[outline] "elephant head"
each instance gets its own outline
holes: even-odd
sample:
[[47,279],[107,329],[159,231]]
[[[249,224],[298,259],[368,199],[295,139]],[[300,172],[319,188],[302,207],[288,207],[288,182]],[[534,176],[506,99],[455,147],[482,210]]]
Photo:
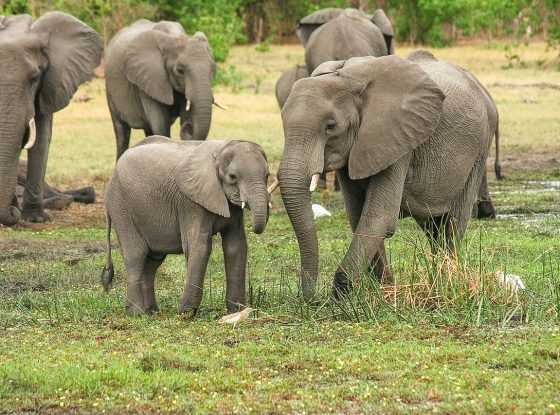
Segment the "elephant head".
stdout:
[[206,36],[201,31],[190,37],[176,29],[172,30],[164,30],[156,25],[153,29],[145,32],[136,37],[131,43],[127,53],[125,64],[125,73],[128,80],[153,99],[165,105],[176,105],[178,97],[185,96],[185,106],[180,110],[188,112],[190,122],[182,126],[181,137],[185,139],[204,140],[207,136],[210,128],[213,102],[212,82],[216,69],[215,61]]
[[13,197],[16,185],[17,165],[20,153],[23,148],[31,148],[35,142],[34,117],[40,114],[47,115],[58,111],[67,106],[80,84],[92,78],[94,68],[99,65],[102,51],[102,41],[98,34],[88,26],[71,16],[58,12],[52,12],[44,15],[33,24],[31,17],[26,15],[0,18],[0,223],[7,225],[15,224],[19,218],[19,211],[13,203]]
[[202,143],[179,164],[175,171],[175,180],[181,192],[190,199],[212,212],[221,216],[230,217],[230,210],[229,203],[242,207],[248,206],[252,211],[253,231],[258,234],[263,232],[268,221],[270,197],[267,187],[267,180],[269,173],[267,161],[265,154],[261,147],[254,143],[243,141],[231,141],[226,143],[218,141],[209,141]]
[[285,138],[284,152],[279,171],[281,194],[299,243],[301,260],[302,286],[305,297],[310,298],[313,294],[318,271],[318,246],[310,200],[310,186],[313,188],[319,173],[331,170],[347,169],[350,179],[355,180],[367,178],[380,172],[423,143],[432,135],[439,121],[444,95],[430,77],[415,63],[393,55],[377,58],[371,57],[353,58],[347,61],[326,62],[318,67],[310,77],[297,81],[282,110],[282,115]]
[[393,42],[394,34],[392,24],[382,9],[377,9],[373,15],[368,15],[359,10],[351,8],[346,9],[338,8],[326,8],[317,11],[301,19],[297,27],[297,34],[303,46],[306,47],[310,37],[314,31],[324,24],[342,15],[352,16],[351,17],[368,19],[378,27],[383,34],[386,44],[388,54],[394,54],[394,46]]

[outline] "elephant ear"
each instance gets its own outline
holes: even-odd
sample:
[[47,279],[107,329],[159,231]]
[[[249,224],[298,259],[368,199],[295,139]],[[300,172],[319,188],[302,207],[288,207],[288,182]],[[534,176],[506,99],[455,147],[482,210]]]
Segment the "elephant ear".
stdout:
[[362,102],[360,126],[357,135],[357,139],[351,150],[349,158],[349,174],[352,179],[359,179],[371,176],[385,169],[429,139],[433,134],[438,125],[445,97],[442,91],[420,66],[404,59],[392,55],[378,58],[374,57],[350,59],[342,70],[338,71],[339,75],[350,79],[356,94],[361,94]]
[[72,16],[59,12],[48,12],[31,25],[31,31],[48,41],[46,51],[49,63],[48,67],[43,75],[39,97],[39,109],[41,113],[47,114],[56,112],[67,106],[80,85],[93,77],[94,69],[100,64],[103,48],[103,42],[98,33],[90,27]]
[[381,31],[384,37],[385,42],[387,47],[388,54],[394,54],[394,32],[393,27],[390,21],[382,9],[377,9],[371,18],[371,20]]
[[139,34],[131,41],[125,57],[125,73],[128,80],[153,99],[166,105],[172,105],[174,101],[173,89],[168,77],[167,71],[165,65],[163,52],[166,46],[178,41],[179,37],[170,35],[159,29],[145,31]]
[[5,35],[9,33],[22,33],[27,32],[32,24],[32,17],[27,14],[20,15],[4,16],[0,15],[0,35]]
[[296,31],[301,43],[305,47],[307,44],[311,35],[317,28],[340,15],[344,12],[344,9],[338,8],[324,8],[306,16],[300,20]]
[[213,213],[228,218],[230,217],[229,205],[218,176],[218,170],[216,164],[216,157],[224,146],[224,142],[220,141],[206,141],[194,146],[189,144],[183,144],[189,147],[189,155],[179,163],[174,172],[174,177],[178,187],[183,194],[191,200]]
[[336,61],[328,61],[321,64],[311,73],[311,77],[314,77],[333,73],[344,67],[346,61],[342,60]]

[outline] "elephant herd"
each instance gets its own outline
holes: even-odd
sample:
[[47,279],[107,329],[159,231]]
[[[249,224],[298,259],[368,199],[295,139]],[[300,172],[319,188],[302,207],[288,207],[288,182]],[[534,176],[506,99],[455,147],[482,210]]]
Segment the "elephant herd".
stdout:
[[[276,96],[281,109],[285,141],[281,164],[273,185],[266,187],[270,175],[265,151],[257,144],[242,140],[207,140],[215,99],[211,89],[216,67],[208,40],[200,31],[189,37],[179,23],[140,20],[118,32],[104,52],[107,99],[116,138],[117,162],[106,192],[108,255],[101,282],[108,290],[114,275],[111,253],[111,228],[117,233],[127,275],[127,310],[132,314],[156,312],[154,275],[167,254],[184,253],[187,259],[187,280],[179,311],[194,314],[200,306],[203,282],[214,234],[221,234],[226,274],[226,304],[229,312],[245,305],[247,247],[242,209],[250,208],[254,233],[264,232],[270,213],[271,192],[279,185],[283,202],[296,235],[300,251],[302,292],[306,300],[314,298],[319,266],[318,242],[310,200],[321,175],[333,171],[340,185],[353,238],[333,278],[333,297],[338,299],[358,283],[361,272],[370,271],[383,283],[393,282],[384,240],[394,235],[399,217],[413,217],[431,241],[433,249],[454,250],[454,245],[461,240],[474,209],[480,218],[495,216],[487,186],[486,161],[494,136],[498,150],[499,118],[491,95],[470,72],[454,64],[443,62],[427,51],[417,50],[404,59],[396,55],[392,25],[382,9],[370,15],[355,9],[330,9],[317,11],[301,20],[296,31],[305,50],[305,63],[284,72],[276,84]],[[47,221],[44,181],[54,113],[67,106],[80,85],[90,79],[102,59],[102,38],[88,25],[65,13],[51,12],[34,21],[27,15],[0,17],[0,224],[10,226],[22,219],[35,222]],[[25,181],[18,178],[18,161],[22,149],[29,151]],[[143,129],[147,138],[129,150],[130,129]],[[182,141],[169,141],[170,127],[179,118]],[[16,183],[24,186],[20,203],[16,193]],[[495,174],[500,175],[498,156]]]

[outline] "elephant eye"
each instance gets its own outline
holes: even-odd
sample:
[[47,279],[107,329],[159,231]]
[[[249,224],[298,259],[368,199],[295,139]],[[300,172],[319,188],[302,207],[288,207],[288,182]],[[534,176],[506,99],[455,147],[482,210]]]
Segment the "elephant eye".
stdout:
[[232,173],[228,173],[226,177],[227,177],[228,181],[231,183],[235,183],[237,181],[237,177],[236,175]]
[[177,68],[176,66],[176,70],[177,74],[182,75],[184,75],[185,71],[186,70],[182,67],[178,66]]
[[336,128],[337,124],[335,120],[333,119],[331,119],[327,121],[326,126],[325,128],[327,132],[331,132]]

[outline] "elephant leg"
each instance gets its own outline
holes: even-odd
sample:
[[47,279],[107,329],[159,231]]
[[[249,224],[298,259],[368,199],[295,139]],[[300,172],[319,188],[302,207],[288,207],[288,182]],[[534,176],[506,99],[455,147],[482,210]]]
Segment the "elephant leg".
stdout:
[[468,178],[463,190],[453,202],[450,210],[448,213],[448,219],[446,222],[444,240],[448,252],[453,255],[456,253],[456,246],[462,239],[467,228],[468,223],[472,215],[472,207],[476,202],[479,191],[486,169],[485,162],[487,154],[482,154],[476,162]]
[[151,135],[161,135],[166,137],[170,137],[170,129],[173,121],[168,108],[143,93],[141,95],[141,101],[148,126],[145,130],[145,133],[148,129]]
[[477,205],[477,218],[482,219],[487,218],[492,219],[496,218],[496,211],[492,203],[489,193],[487,179],[487,173],[485,169],[479,189]]
[[394,278],[390,268],[389,262],[386,253],[385,244],[383,243],[380,247],[379,251],[375,254],[373,259],[369,265],[368,271],[376,276],[381,283],[389,285],[394,283]]
[[362,214],[363,205],[365,201],[366,191],[358,181],[352,181],[349,177],[347,168],[344,168],[336,171],[336,176],[341,187],[344,199],[345,208],[352,232],[355,232]]
[[143,301],[143,305],[146,312],[151,313],[159,311],[155,296],[155,277],[157,270],[163,262],[167,255],[151,252],[149,252],[145,261],[143,270],[142,281]]
[[222,234],[222,243],[226,272],[226,304],[228,312],[234,312],[239,310],[245,303],[246,266],[247,260],[247,243],[242,218],[239,223],[232,227]]
[[118,116],[112,108],[112,105],[109,103],[110,112],[113,125],[114,133],[116,138],[117,150],[116,148],[117,153],[116,157],[117,161],[122,155],[129,147],[130,140],[131,130],[130,126],[125,122],[120,120]]
[[385,253],[384,240],[394,234],[400,210],[405,179],[410,159],[410,155],[402,158],[390,167],[369,179],[366,194],[365,201],[359,221],[354,233],[352,241],[346,254],[335,274],[333,292],[334,298],[339,298],[351,288],[352,282],[359,278],[363,270],[372,264],[375,272],[381,280],[390,280],[389,266]]
[[45,115],[39,114],[35,116],[37,128],[37,139],[35,144],[28,152],[28,156],[27,175],[23,200],[23,216],[25,220],[32,222],[44,222],[50,219],[49,215],[44,211],[43,200],[43,193],[46,169],[50,142],[52,135],[52,122],[53,118],[52,114]]
[[212,235],[210,227],[204,226],[205,214],[198,218],[198,224],[191,224],[191,228],[185,233],[182,229],[183,247],[187,261],[187,280],[179,308],[179,314],[187,313],[196,314],[202,300],[204,278],[208,262],[212,248]]
[[440,216],[431,218],[425,221],[416,221],[422,228],[424,232],[430,243],[432,253],[436,253],[438,249],[445,247],[446,239],[446,235],[448,231],[449,216],[447,214]]
[[[135,315],[143,314],[148,311],[144,301],[144,272],[148,257],[150,251],[145,241],[136,229],[131,217],[120,214],[111,216],[112,222],[117,234],[125,268],[127,277],[126,310],[128,314]],[[114,212],[124,211],[121,207],[125,204],[113,200]]]

